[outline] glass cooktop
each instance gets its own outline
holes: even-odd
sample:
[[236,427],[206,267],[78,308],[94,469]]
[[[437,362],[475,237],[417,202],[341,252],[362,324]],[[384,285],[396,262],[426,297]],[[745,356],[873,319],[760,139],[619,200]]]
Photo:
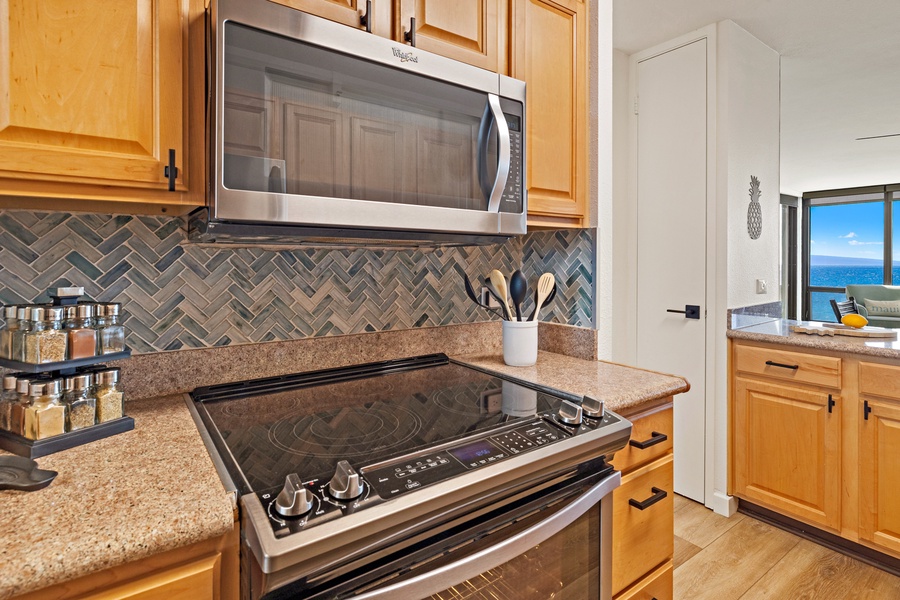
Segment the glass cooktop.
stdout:
[[537,413],[558,409],[561,399],[449,361],[445,355],[430,356],[196,389],[192,395],[204,421],[219,434],[213,440],[231,455],[240,473],[232,473],[243,494],[281,485],[289,473],[298,473],[302,479],[330,476],[339,460],[346,460],[356,469],[504,425],[532,418]]

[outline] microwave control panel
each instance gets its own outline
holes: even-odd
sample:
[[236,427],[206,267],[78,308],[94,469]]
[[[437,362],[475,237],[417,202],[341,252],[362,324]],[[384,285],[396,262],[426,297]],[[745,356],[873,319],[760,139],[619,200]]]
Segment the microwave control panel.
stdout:
[[522,177],[523,165],[523,150],[524,144],[521,118],[515,115],[505,114],[510,136],[510,167],[507,182],[502,196],[500,212],[519,213],[522,209],[523,185]]

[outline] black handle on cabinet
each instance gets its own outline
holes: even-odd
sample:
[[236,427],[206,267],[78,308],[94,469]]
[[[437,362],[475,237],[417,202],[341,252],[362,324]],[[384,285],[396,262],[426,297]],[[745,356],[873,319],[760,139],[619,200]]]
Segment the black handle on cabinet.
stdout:
[[175,159],[176,153],[175,149],[169,149],[168,154],[168,164],[164,170],[164,175],[168,180],[168,191],[175,191],[175,185],[178,174],[178,170],[175,164]]
[[665,441],[668,439],[667,435],[663,433],[652,431],[651,434],[652,437],[644,441],[629,440],[629,445],[642,450]]
[[416,32],[415,34],[416,27],[415,25],[416,21],[415,17],[410,17],[410,29],[404,33],[404,37],[405,41],[409,43],[412,47],[416,47]]
[[372,20],[371,16],[372,6],[372,0],[367,0],[366,5],[366,11],[364,15],[360,15],[360,25],[365,27],[367,33],[372,33]]
[[835,402],[832,395],[830,393],[828,396],[828,412],[831,413],[834,406],[835,406]]
[[764,363],[769,366],[773,366],[788,369],[795,370],[799,369],[799,365],[789,365],[768,360]]
[[872,411],[872,407],[869,405],[868,400],[864,401],[864,420],[869,420],[869,415]]
[[643,501],[638,501],[634,499],[629,499],[629,505],[639,509],[640,510],[644,510],[667,497],[667,492],[661,489],[652,486],[651,490],[653,494],[651,497]]
[[670,309],[666,309],[668,313],[684,314],[686,319],[700,319],[700,305],[685,305],[685,310]]

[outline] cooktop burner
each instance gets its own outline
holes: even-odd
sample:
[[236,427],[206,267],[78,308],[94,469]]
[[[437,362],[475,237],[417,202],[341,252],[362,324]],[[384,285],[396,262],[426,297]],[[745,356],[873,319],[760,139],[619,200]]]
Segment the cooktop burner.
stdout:
[[244,494],[280,486],[290,473],[298,473],[302,479],[331,476],[340,460],[348,460],[357,468],[458,439],[508,423],[529,418],[542,411],[554,410],[560,399],[449,361],[444,357],[422,357],[416,363],[390,368],[401,360],[383,364],[380,370],[339,369],[197,389],[191,396],[200,403],[237,465],[236,481]]

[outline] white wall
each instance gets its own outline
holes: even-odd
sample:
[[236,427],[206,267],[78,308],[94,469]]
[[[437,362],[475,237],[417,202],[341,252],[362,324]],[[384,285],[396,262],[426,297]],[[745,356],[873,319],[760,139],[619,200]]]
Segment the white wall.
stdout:
[[616,362],[634,363],[636,354],[636,248],[633,242],[635,236],[628,233],[635,218],[635,206],[630,201],[630,164],[634,154],[629,150],[630,130],[630,111],[633,112],[633,106],[629,99],[629,56],[622,51],[613,50],[613,165],[612,182],[613,209],[611,231],[615,233],[612,242],[613,271],[611,280],[603,283],[613,292],[611,329],[613,338],[611,358]]
[[[779,54],[731,21],[722,21],[717,26],[718,52],[718,109],[719,129],[717,149],[719,200],[727,203],[727,236],[728,256],[727,303],[730,308],[777,301],[779,297],[779,250],[780,242],[779,219],[780,188],[779,183],[779,91],[780,81]],[[761,238],[754,240],[747,233],[747,215],[751,174],[760,180],[760,200],[763,222]],[[768,290],[765,294],[756,294],[756,279],[766,279]]]

